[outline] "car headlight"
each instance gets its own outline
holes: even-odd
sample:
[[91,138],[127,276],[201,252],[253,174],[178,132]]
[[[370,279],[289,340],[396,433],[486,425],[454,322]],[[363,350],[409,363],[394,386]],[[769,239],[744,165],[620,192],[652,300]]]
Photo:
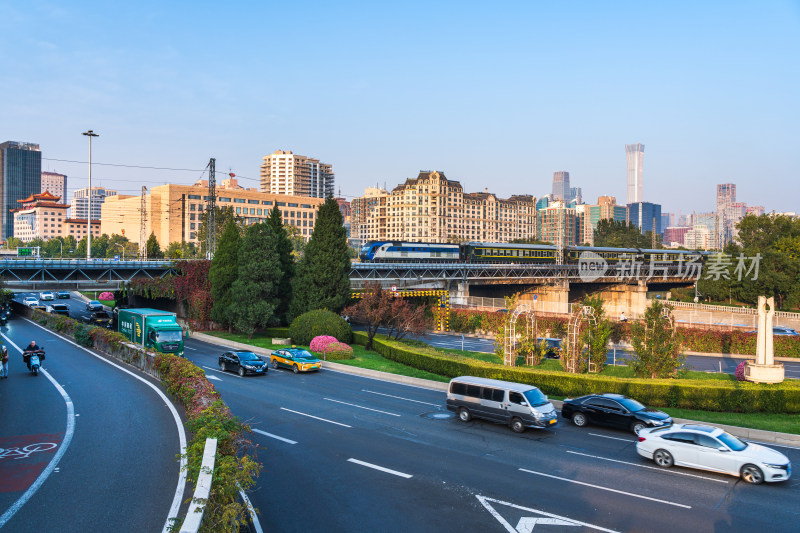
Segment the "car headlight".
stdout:
[[766,466],[770,468],[781,470],[787,470],[788,466],[788,464],[777,464],[763,463],[765,467]]
[[650,420],[649,423],[656,426],[660,426],[664,424],[666,422],[659,420]]

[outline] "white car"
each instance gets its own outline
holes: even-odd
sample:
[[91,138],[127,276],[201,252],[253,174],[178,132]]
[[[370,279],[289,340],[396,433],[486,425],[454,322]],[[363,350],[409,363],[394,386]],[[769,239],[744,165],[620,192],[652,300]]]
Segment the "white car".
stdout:
[[41,292],[39,296],[40,301],[48,301],[53,300],[55,299],[55,295],[51,292]]
[[39,301],[36,297],[30,296],[24,298],[23,302],[22,302],[25,306],[30,307],[37,305],[39,305]]
[[638,434],[637,452],[642,456],[652,460],[661,467],[668,468],[674,465],[713,471],[741,477],[747,483],[755,484],[788,480],[791,475],[791,463],[785,455],[770,448],[757,444],[745,442],[719,428],[697,424],[676,424],[670,427],[644,429]]

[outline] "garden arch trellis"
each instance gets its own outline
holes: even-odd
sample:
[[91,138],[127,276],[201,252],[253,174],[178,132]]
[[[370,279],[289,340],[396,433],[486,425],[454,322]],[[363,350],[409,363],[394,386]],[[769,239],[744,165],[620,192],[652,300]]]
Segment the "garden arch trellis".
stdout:
[[[587,306],[582,306],[574,311],[569,320],[567,336],[567,345],[564,351],[563,362],[566,371],[572,373],[577,373],[579,368],[580,359],[585,347],[582,337],[587,326],[596,327],[597,321],[594,308]],[[589,354],[587,364],[589,372],[595,372],[596,368]]]
[[[538,334],[536,317],[532,307],[528,304],[523,303],[516,306],[509,316],[506,323],[503,349],[504,359],[504,365],[509,366],[516,366],[517,352],[517,341],[516,324],[519,316],[524,314],[526,319],[525,324],[525,336],[529,337],[532,331],[535,339]],[[526,355],[526,364],[532,364],[532,354]]]

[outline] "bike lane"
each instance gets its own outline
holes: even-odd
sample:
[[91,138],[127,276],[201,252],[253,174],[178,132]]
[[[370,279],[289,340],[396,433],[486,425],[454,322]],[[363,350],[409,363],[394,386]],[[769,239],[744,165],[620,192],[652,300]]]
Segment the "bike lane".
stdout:
[[[176,457],[180,450],[176,425],[168,407],[146,384],[32,323],[17,317],[1,330],[16,346],[23,347],[33,339],[47,351],[42,367],[69,396],[64,397],[43,373],[36,377],[28,372],[19,353],[3,339],[9,350],[11,364],[9,378],[0,382],[0,447],[7,451],[0,461],[0,514],[5,514],[24,494],[31,497],[8,519],[3,531],[162,531],[175,495],[179,467]],[[27,493],[63,444],[68,424],[67,398],[74,407],[74,435],[62,458],[34,494]],[[54,448],[40,443],[57,443]]]

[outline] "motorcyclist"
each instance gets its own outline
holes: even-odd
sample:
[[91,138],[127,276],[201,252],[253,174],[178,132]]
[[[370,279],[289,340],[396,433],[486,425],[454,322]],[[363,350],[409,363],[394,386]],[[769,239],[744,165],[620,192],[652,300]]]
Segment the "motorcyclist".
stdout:
[[[23,359],[26,364],[29,371],[31,370],[30,362],[30,358],[33,353],[42,351],[42,348],[37,345],[35,340],[32,340],[28,346],[24,349],[23,354]],[[44,359],[42,355],[40,355],[40,359]]]

